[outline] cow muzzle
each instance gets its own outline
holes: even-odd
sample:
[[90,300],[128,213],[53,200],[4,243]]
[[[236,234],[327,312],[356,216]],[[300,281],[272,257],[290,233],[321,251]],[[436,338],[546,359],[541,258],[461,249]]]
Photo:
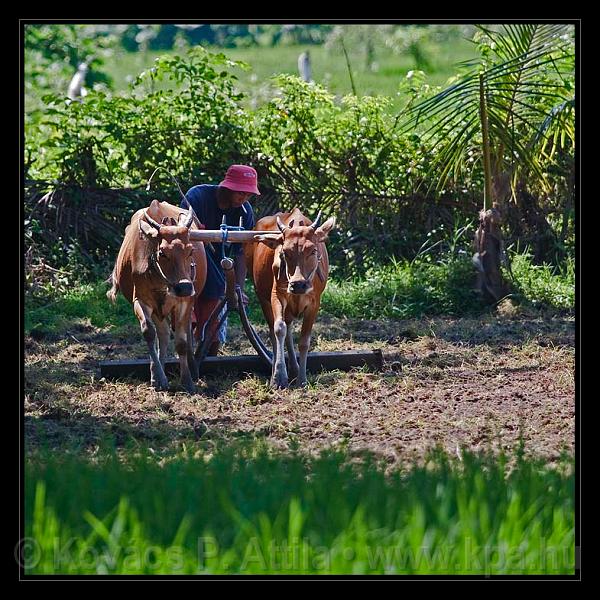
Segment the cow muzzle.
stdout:
[[194,287],[192,282],[187,280],[183,280],[172,286],[174,295],[178,297],[186,297],[193,296],[195,292]]
[[299,280],[297,281],[290,281],[288,284],[288,292],[294,294],[303,294],[307,293],[310,289],[311,285],[308,281],[304,280]]

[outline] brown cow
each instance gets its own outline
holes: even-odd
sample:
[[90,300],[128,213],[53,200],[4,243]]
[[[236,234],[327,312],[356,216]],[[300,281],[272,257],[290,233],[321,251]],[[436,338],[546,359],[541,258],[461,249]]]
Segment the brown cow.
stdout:
[[[328,255],[324,241],[335,224],[335,217],[330,218],[319,227],[320,213],[313,223],[296,208],[290,213],[281,213],[259,219],[255,229],[262,231],[279,231],[277,233],[254,236],[257,242],[245,245],[245,254],[248,270],[252,277],[257,295],[270,329],[274,352],[271,387],[284,388],[289,384],[284,355],[284,339],[287,347],[290,379],[296,379],[297,385],[303,386],[307,385],[306,364],[312,329],[319,309],[321,295],[325,287],[329,269]],[[299,343],[299,363],[296,357],[291,327],[293,320],[302,315],[303,319]]]
[[[191,334],[191,314],[195,298],[203,289],[206,279],[206,257],[203,242],[190,243],[189,229],[199,227],[191,206],[187,212],[170,204],[153,200],[149,208],[138,210],[131,218],[110,279],[112,287],[106,295],[114,302],[119,289],[132,305],[141,327],[142,334],[147,343],[151,360],[151,383],[158,391],[169,388],[164,369],[170,335],[169,321],[174,330],[175,345],[180,361],[181,384],[190,394],[195,392],[194,380],[198,379],[198,369],[193,357],[193,338]],[[156,347],[158,340],[158,355]]]

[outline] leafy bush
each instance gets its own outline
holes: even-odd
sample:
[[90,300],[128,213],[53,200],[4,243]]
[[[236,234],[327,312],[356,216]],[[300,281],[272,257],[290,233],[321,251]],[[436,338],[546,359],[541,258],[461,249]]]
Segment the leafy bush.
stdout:
[[559,267],[548,265],[537,265],[532,263],[532,257],[529,251],[521,254],[513,253],[511,267],[514,278],[514,283],[520,295],[535,306],[546,306],[559,309],[573,310],[575,306],[575,262],[573,258],[567,258],[563,266]]
[[[57,95],[47,95],[44,100],[49,104],[43,120],[30,126],[27,132],[27,145],[33,158],[28,175],[32,178],[65,184],[76,183],[81,186],[114,187],[138,187],[147,182],[156,166],[164,166],[183,181],[188,182],[219,177],[233,158],[247,154],[245,127],[247,117],[238,107],[239,95],[234,92],[234,77],[227,69],[244,65],[229,60],[222,54],[209,53],[200,46],[189,50],[185,57],[175,56],[159,56],[154,67],[141,73],[132,84],[129,95],[115,96],[99,91],[88,94],[83,102],[70,102]],[[167,189],[172,189],[172,181],[162,173],[157,176],[156,185],[167,182]],[[156,89],[163,82],[166,88]]]
[[[258,214],[299,206],[312,217],[320,209],[337,217],[338,225],[328,245],[337,278],[354,278],[391,259],[410,262],[420,251],[423,239],[432,229],[452,229],[456,220],[474,219],[481,204],[482,175],[479,161],[474,159],[458,179],[450,177],[441,191],[432,192],[445,167],[437,160],[448,141],[425,136],[418,130],[401,134],[401,115],[389,114],[389,101],[381,97],[335,97],[324,88],[288,75],[273,78],[273,99],[254,111],[243,110],[233,70],[246,65],[196,46],[183,55],[162,56],[135,80],[127,94],[115,95],[97,89],[80,102],[67,102],[58,95],[46,95],[47,111],[26,127],[27,233],[31,251],[54,269],[63,269],[68,247],[76,240],[91,281],[97,279],[85,263],[114,256],[131,213],[155,197],[177,204],[181,198],[169,172],[186,188],[201,182],[218,182],[229,164],[240,162],[256,165],[263,195],[254,201]],[[565,210],[557,199],[548,211],[566,216],[561,220],[548,217],[564,238],[570,235],[573,211]],[[524,231],[519,213],[507,223],[507,241],[535,230],[539,206]],[[402,89],[408,103],[435,93],[417,78]],[[558,184],[566,178],[562,170],[553,175],[558,197],[569,197],[570,187]],[[145,193],[142,188],[157,167],[162,167],[153,180],[155,193]],[[548,243],[536,253],[536,262],[554,250]],[[50,258],[59,239],[63,241],[63,253]]]

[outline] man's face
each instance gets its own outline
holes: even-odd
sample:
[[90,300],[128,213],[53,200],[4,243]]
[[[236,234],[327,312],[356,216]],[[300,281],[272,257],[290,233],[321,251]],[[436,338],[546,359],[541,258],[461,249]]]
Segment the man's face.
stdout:
[[230,202],[232,208],[239,208],[253,195],[247,192],[230,191]]

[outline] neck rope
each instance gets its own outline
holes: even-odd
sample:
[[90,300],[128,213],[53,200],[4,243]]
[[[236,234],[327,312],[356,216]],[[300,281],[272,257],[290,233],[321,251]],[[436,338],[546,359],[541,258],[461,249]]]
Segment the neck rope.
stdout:
[[[285,280],[289,282],[289,276],[283,250],[280,250],[279,256],[280,260],[279,277],[280,280],[285,277]],[[322,255],[317,254],[317,264],[306,279],[308,282],[312,283],[314,276],[318,269],[321,262]]]
[[[158,260],[157,255],[158,251],[152,253],[150,258],[151,262],[151,266],[155,268],[155,269],[166,284],[169,289],[173,288],[174,284],[167,278],[162,269]],[[192,260],[191,265],[191,275],[190,279],[193,283],[195,281],[196,271],[196,265],[194,260]]]

